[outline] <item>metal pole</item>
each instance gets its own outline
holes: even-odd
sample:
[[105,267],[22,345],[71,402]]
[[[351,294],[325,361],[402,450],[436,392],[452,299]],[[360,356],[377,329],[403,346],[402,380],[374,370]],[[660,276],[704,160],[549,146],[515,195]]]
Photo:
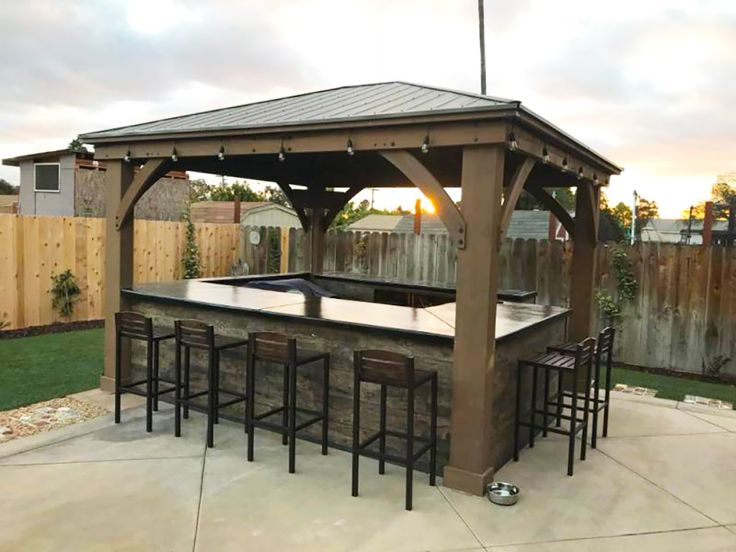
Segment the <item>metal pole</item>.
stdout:
[[486,95],[486,72],[485,49],[485,33],[484,10],[484,0],[478,0],[479,26],[480,50],[480,59],[481,81],[481,94]]
[[630,244],[633,245],[635,241],[636,220],[637,214],[637,209],[638,195],[635,189],[633,195],[633,203],[632,214],[631,229]]

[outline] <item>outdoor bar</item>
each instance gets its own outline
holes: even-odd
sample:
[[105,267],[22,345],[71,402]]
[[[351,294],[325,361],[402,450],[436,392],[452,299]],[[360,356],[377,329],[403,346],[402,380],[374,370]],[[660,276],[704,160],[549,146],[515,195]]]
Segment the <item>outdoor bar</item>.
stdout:
[[[600,188],[621,169],[515,101],[398,82],[340,88],[81,135],[83,142],[95,144],[95,158],[107,162],[106,361],[102,389],[113,390],[116,358],[115,312],[130,310],[148,315],[171,327],[174,320],[194,318],[214,325],[224,335],[245,338],[250,331],[275,331],[295,338],[307,347],[330,353],[329,399],[330,445],[349,449],[352,424],[353,350],[382,349],[415,357],[416,366],[437,371],[439,382],[439,466],[446,486],[482,495],[494,472],[511,457],[516,361],[564,339],[580,340],[590,335]],[[307,232],[309,270],[304,274],[184,281],[133,285],[133,209],[137,200],[163,175],[174,169],[277,182],[289,199]],[[340,209],[364,188],[414,187],[431,198],[458,251],[456,290],[429,288],[410,282],[380,282],[349,275],[323,273],[324,234]],[[516,302],[516,293],[497,290],[497,251],[522,189],[528,191],[557,217],[574,241],[570,309]],[[240,389],[245,385],[245,361],[235,351],[222,354],[223,380]],[[259,369],[268,384],[259,384],[256,401],[268,406],[280,402],[280,372]],[[361,397],[364,428],[378,424],[377,392],[364,387]],[[305,371],[298,396],[307,403],[320,400],[321,375]],[[545,188],[576,187],[576,212],[570,215]],[[142,366],[139,348],[120,350],[125,381]],[[428,404],[418,392],[416,432],[428,433]],[[445,188],[462,188],[462,204],[453,203]],[[173,353],[162,347],[161,371],[172,363]],[[389,407],[389,426],[405,419]]]

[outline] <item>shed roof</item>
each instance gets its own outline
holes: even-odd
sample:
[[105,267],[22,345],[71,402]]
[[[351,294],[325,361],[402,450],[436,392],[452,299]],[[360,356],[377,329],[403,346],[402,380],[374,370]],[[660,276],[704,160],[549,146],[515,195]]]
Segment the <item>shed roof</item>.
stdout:
[[22,161],[39,161],[56,158],[66,155],[74,155],[79,159],[93,159],[94,156],[92,152],[73,152],[67,148],[62,149],[26,154],[10,158],[3,159],[1,164],[8,166],[19,166]]
[[412,115],[480,111],[519,106],[521,102],[465,92],[398,81],[341,87],[164,119],[85,134],[80,137],[85,141],[94,141],[98,139],[154,135],[209,130],[232,130],[304,125],[302,124],[364,120]]
[[395,231],[397,225],[403,217],[403,215],[392,215],[370,214],[348,225],[347,229],[351,231],[365,231],[370,232],[374,231],[381,232],[391,232]]

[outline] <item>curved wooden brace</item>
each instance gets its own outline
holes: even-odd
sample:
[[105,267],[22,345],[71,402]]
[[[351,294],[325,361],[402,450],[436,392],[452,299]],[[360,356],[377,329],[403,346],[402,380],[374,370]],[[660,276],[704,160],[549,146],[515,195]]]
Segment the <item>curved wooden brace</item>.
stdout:
[[295,205],[293,190],[288,184],[284,184],[278,181],[277,184],[287,198],[291,204],[292,209],[295,211],[305,232],[309,230],[310,222],[309,218],[303,208],[299,206]]
[[139,171],[135,175],[131,184],[126,191],[122,199],[116,214],[116,229],[119,230],[127,219],[133,215],[134,208],[136,203],[140,198],[153,184],[170,171],[172,163],[169,159],[152,159],[147,161]]
[[502,207],[502,212],[499,230],[499,247],[509,227],[514,210],[528,177],[535,165],[535,160],[531,158],[526,158],[521,165],[518,166],[511,180],[506,197]]
[[384,158],[390,162],[400,171],[418,188],[435,203],[438,215],[444,224],[459,249],[465,249],[466,224],[458,207],[432,173],[418,160],[412,154],[405,150],[385,150],[379,152]]
[[535,187],[527,187],[527,191],[555,215],[573,240],[575,235],[575,221],[558,201],[541,187]]
[[347,203],[353,199],[358,193],[364,189],[364,186],[360,185],[351,187],[344,192],[344,197],[341,205],[334,207],[328,211],[324,221],[325,228],[328,229],[342,208],[344,208]]

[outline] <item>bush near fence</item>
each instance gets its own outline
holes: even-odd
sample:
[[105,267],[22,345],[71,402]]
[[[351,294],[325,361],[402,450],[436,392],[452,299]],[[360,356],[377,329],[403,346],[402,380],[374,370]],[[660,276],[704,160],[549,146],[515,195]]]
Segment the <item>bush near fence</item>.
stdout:
[[[633,302],[625,306],[618,324],[617,360],[633,365],[697,373],[714,371],[736,376],[736,248],[709,247],[647,242],[628,246],[600,245],[596,284],[614,295],[616,286],[611,253],[614,247],[624,247],[640,290]],[[104,219],[0,216],[0,321],[9,321],[10,328],[52,323],[59,318],[51,309],[50,275],[70,268],[78,278],[83,293],[73,320],[102,318],[104,289]],[[455,285],[456,251],[447,235],[328,232],[325,243],[324,270],[363,274],[436,285]],[[203,276],[228,276],[234,263],[243,261],[251,274],[278,272],[299,272],[306,269],[306,237],[302,230],[259,227],[242,228],[234,224],[197,224],[197,239],[202,255]],[[572,242],[539,240],[504,240],[499,258],[499,286],[503,288],[536,289],[539,304],[568,305]],[[184,223],[135,220],[135,282],[179,279],[181,251],[184,243]],[[259,239],[250,239],[255,231]]]

